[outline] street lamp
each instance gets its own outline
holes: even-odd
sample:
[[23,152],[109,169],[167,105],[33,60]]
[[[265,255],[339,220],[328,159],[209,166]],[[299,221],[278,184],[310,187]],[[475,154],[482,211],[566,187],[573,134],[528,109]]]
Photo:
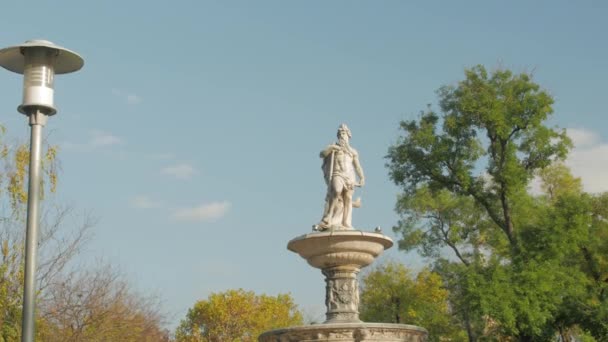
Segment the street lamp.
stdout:
[[46,123],[48,117],[57,113],[53,99],[54,91],[54,75],[75,72],[82,68],[84,61],[78,54],[45,40],[29,40],[20,45],[6,48],[0,50],[0,66],[10,71],[24,75],[23,88],[23,102],[17,108],[19,112],[29,117],[29,124],[31,128],[28,197],[26,233],[25,275],[22,320],[22,342],[34,342],[35,328],[35,278],[38,238],[41,148],[41,136],[42,128]]

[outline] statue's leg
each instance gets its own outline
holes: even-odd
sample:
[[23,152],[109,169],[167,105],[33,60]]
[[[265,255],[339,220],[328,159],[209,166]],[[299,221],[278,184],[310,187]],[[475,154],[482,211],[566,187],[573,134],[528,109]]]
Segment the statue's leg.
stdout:
[[344,188],[344,185],[342,181],[339,177],[333,177],[331,184],[331,191],[329,201],[329,206],[326,215],[322,221],[323,224],[330,225],[334,223],[333,217],[338,210],[340,206],[340,199],[339,197],[342,192]]
[[343,226],[348,228],[352,228],[352,198],[354,191],[353,189],[348,189],[346,186],[343,191],[343,196],[344,206],[342,220],[342,224]]
[[336,200],[334,210],[331,214],[331,225],[334,226],[342,226],[342,221],[343,209],[344,207],[342,198],[340,194],[336,194]]
[[327,193],[325,199],[325,201],[321,220],[320,225],[323,225],[323,223],[326,217],[328,217],[329,207],[329,202],[330,198],[329,193]]

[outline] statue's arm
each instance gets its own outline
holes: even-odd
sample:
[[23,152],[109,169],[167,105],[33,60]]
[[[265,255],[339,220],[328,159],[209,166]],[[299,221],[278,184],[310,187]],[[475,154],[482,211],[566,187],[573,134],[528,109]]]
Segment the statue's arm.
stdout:
[[331,153],[338,150],[340,148],[335,144],[329,144],[325,149],[320,152],[320,158],[324,159],[324,158],[328,157]]
[[360,165],[358,153],[354,150],[353,158],[353,162],[355,170],[356,173],[359,178],[359,185],[360,187],[364,186],[365,182],[365,177],[361,165]]

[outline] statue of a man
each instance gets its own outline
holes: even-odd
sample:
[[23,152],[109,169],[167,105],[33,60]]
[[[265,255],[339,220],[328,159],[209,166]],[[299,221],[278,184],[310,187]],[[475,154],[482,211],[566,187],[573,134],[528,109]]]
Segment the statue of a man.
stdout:
[[353,206],[358,207],[360,204],[359,200],[353,204],[352,199],[355,187],[362,187],[365,181],[363,171],[360,165],[357,151],[348,144],[351,137],[351,132],[345,124],[341,124],[338,130],[337,135],[338,141],[326,147],[319,155],[323,160],[322,167],[327,188],[326,202],[322,219],[318,226],[322,230],[333,228],[342,229],[352,229],[352,210]]

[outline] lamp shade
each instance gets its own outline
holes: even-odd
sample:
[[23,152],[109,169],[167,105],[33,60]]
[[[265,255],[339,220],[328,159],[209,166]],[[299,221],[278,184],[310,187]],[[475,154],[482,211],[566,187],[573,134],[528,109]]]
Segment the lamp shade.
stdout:
[[0,50],[0,65],[6,69],[24,75],[23,88],[23,99],[22,104],[18,107],[19,113],[28,114],[30,108],[36,108],[42,110],[48,115],[52,115],[56,113],[54,105],[54,90],[53,86],[55,74],[63,74],[73,72],[81,69],[84,63],[83,59],[74,52],[45,40],[29,40],[23,44],[3,49]]
[[25,57],[23,53],[24,49],[34,47],[41,47],[56,50],[57,52],[57,57],[54,62],[54,70],[55,74],[62,74],[74,72],[79,70],[84,66],[84,61],[81,56],[74,52],[63,47],[57,45],[49,41],[43,40],[29,40],[22,44],[2,49],[0,49],[0,66],[8,70],[16,73],[23,74],[25,66]]

